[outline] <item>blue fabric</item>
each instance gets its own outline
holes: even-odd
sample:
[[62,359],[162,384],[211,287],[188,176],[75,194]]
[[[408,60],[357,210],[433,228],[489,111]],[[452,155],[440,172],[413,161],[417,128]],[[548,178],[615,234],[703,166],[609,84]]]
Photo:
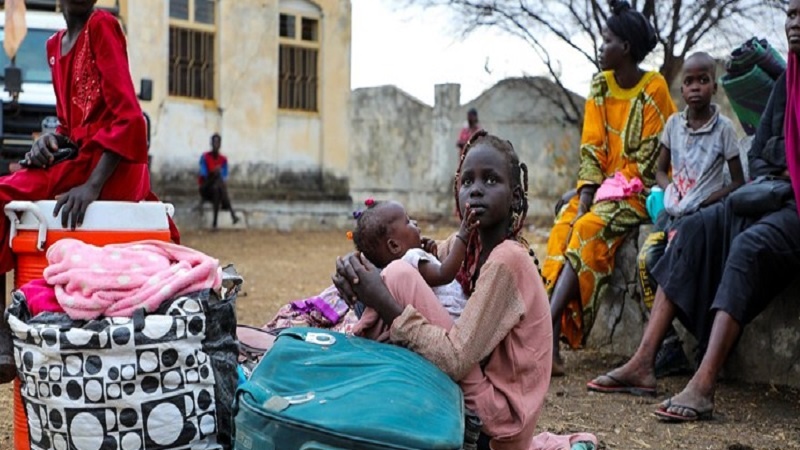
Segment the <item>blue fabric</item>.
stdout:
[[359,301],[355,303],[354,307],[354,311],[356,315],[360,320],[366,308],[364,304]]
[[238,383],[237,386],[240,386],[246,383],[247,379],[243,369],[242,369],[241,365],[238,365],[237,368],[238,379]]
[[593,443],[589,442],[578,442],[580,443],[576,443],[571,446],[571,450],[595,450],[595,446]]
[[199,175],[204,178],[208,177],[208,168],[205,159],[204,155],[201,155],[199,165]]
[[651,219],[655,224],[659,215],[664,209],[664,191],[660,189],[653,188],[650,193],[647,197],[646,202],[646,208]]
[[[245,384],[238,390],[235,418],[237,448],[262,449],[299,449],[311,441],[334,448],[446,450],[461,449],[464,435],[464,413],[462,393],[458,385],[431,363],[415,353],[400,347],[320,329],[306,328],[290,328],[283,331]],[[325,345],[305,341],[311,333],[317,333],[324,338],[333,337],[336,343]]]

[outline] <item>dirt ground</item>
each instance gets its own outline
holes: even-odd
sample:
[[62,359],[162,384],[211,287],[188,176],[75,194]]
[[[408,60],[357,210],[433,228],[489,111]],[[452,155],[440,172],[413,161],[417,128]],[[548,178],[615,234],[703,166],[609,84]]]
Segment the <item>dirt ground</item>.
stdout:
[[[586,351],[566,353],[569,375],[552,383],[545,411],[539,423],[539,430],[560,433],[587,431],[597,434],[603,449],[723,449],[727,450],[800,448],[800,392],[782,387],[747,385],[722,382],[718,393],[716,419],[711,422],[699,424],[669,425],[660,423],[651,415],[658,400],[591,394],[585,390],[585,382],[619,363],[622,359]],[[260,325],[268,321],[279,307],[287,302],[315,294],[329,285],[335,257],[348,251],[352,247],[342,232],[282,233],[267,231],[223,231],[218,233],[196,232],[184,235],[184,243],[219,258],[222,263],[233,262],[245,278],[245,291],[238,301],[239,321],[246,324]],[[0,393],[0,449],[11,449],[11,391],[9,386],[2,386]],[[659,387],[664,395],[676,392],[688,381],[684,376],[663,380]],[[447,234],[447,229],[426,227],[426,234],[439,237]]]

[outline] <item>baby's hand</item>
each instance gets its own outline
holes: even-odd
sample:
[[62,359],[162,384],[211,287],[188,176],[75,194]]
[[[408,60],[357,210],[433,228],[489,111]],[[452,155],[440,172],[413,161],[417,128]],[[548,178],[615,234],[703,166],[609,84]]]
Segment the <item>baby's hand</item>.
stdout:
[[459,232],[459,236],[464,239],[468,239],[469,236],[473,230],[477,229],[480,223],[474,210],[471,209],[469,204],[465,204],[465,213],[462,220]]
[[421,241],[422,245],[422,249],[426,252],[433,255],[438,255],[438,246],[435,240],[427,237],[423,237]]

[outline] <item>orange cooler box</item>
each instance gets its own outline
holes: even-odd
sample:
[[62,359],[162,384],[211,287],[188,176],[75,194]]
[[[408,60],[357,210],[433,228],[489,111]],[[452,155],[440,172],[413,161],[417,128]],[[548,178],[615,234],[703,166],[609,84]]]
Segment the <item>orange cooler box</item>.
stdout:
[[[42,278],[44,270],[47,266],[46,251],[52,244],[61,239],[70,238],[98,246],[147,240],[170,241],[170,234],[167,216],[173,216],[174,210],[173,205],[157,202],[129,202],[95,201],[88,208],[82,226],[74,232],[61,226],[61,218],[52,216],[56,202],[49,200],[36,202],[16,201],[8,203],[5,208],[5,213],[10,221],[10,234],[9,241],[16,258],[14,273],[14,287],[18,288],[32,280]],[[29,446],[27,420],[19,391],[20,387],[19,380],[16,380],[14,394],[14,450],[30,450]]]

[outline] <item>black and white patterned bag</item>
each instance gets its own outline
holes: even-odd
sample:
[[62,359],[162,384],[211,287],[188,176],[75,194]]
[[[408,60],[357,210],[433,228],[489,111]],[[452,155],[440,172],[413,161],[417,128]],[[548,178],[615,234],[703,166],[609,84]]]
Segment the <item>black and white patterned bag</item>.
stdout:
[[139,313],[130,319],[105,319],[86,322],[72,322],[63,314],[45,313],[30,319],[23,297],[17,292],[9,314],[9,322],[14,336],[15,356],[22,385],[22,395],[28,420],[31,449],[188,449],[230,449],[230,403],[236,384],[236,365],[235,317],[233,301],[219,301],[214,293],[206,291],[190,296],[180,297],[164,305],[154,314]]

